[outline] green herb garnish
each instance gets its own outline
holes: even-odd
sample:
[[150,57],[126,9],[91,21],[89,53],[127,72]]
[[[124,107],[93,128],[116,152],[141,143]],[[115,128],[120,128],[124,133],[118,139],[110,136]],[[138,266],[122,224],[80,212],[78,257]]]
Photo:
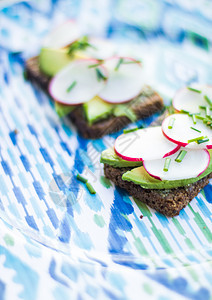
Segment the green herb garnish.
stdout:
[[201,133],[201,131],[193,127],[189,127],[192,129],[200,133]]
[[197,93],[201,93],[202,91],[191,87],[187,87],[188,90],[189,88],[189,90]]
[[188,140],[188,143],[195,142],[200,141],[198,140],[202,140],[206,137],[203,136],[198,137],[193,139]]
[[131,132],[136,131],[140,128],[136,127],[135,128],[129,129],[124,129],[123,132],[125,134]]
[[84,50],[88,48],[89,47],[94,48],[92,49],[96,49],[93,45],[88,42],[88,38],[87,36],[83,36],[83,37],[76,41],[71,44],[68,49],[68,55],[73,55],[75,51]]
[[99,68],[94,69],[96,70],[97,80],[99,81],[103,80],[107,80],[107,77],[105,76],[104,75]]
[[28,80],[28,75],[26,70],[24,70],[23,73],[23,77],[25,81]]
[[124,59],[122,58],[120,58],[114,70],[117,71],[118,71],[118,70],[120,66],[124,61]]
[[114,70],[117,71],[118,71],[118,70],[122,63],[123,64],[128,64],[137,63],[141,63],[141,61],[140,60],[136,60],[128,61],[124,60],[124,58],[120,58]]
[[90,193],[91,194],[96,194],[96,192],[92,185],[88,182],[86,182],[86,186],[88,190]]
[[78,173],[76,177],[78,180],[84,183],[87,183],[88,180],[84,177]]
[[76,81],[73,81],[69,87],[68,87],[66,91],[67,91],[68,94],[73,88],[74,88],[77,83]]
[[197,141],[197,145],[198,144],[204,143],[209,141],[209,138],[205,137],[207,138],[200,140]]
[[171,158],[166,158],[165,161],[163,171],[167,172],[169,168],[171,162]]
[[168,114],[170,115],[175,113],[175,111],[172,105],[168,105],[170,106],[166,106],[167,111],[168,109]]
[[203,123],[207,125],[210,125],[212,123],[210,119],[207,117],[203,119]]
[[196,115],[196,118],[202,120],[203,120],[205,119],[206,118],[200,115]]
[[171,118],[169,121],[168,125],[168,129],[172,129],[175,121],[175,118]]
[[141,63],[141,61],[139,60],[134,60],[130,61],[123,61],[123,64],[128,64],[137,63]]
[[181,113],[190,114],[189,111],[183,110],[183,109],[180,111]]
[[198,123],[196,122],[196,118],[195,114],[192,114],[192,118],[193,124],[194,124]]
[[102,60],[100,61],[98,62],[100,63],[93,64],[88,66],[88,68],[95,68],[103,64],[105,62]]
[[183,150],[182,149],[175,160],[177,162],[182,162],[182,161],[185,156],[187,152],[188,151]]
[[206,116],[209,117],[210,117],[211,112],[210,114],[210,108],[208,107],[206,107]]
[[204,95],[204,98],[210,106],[212,106],[212,102],[207,95]]

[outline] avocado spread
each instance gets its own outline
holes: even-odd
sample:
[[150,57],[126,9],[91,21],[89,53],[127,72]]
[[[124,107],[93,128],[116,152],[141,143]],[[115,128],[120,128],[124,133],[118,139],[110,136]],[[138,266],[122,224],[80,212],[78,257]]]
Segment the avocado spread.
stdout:
[[[122,175],[122,179],[128,181],[132,182],[139,185],[143,188],[148,189],[168,189],[181,187],[195,182],[203,178],[212,172],[212,159],[210,161],[208,168],[199,176],[194,178],[178,180],[168,181],[163,181],[156,179],[148,174],[142,165],[142,162],[126,161],[117,156],[112,148],[106,150],[102,152],[101,160],[99,160],[103,163],[108,164],[118,168],[127,167],[139,166],[128,171]],[[210,156],[212,157],[212,150],[209,150]]]

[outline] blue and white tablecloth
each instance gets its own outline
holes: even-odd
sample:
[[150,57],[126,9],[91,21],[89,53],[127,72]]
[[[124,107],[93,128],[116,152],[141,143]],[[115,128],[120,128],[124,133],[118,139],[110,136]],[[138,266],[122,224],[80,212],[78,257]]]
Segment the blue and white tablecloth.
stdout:
[[[77,135],[75,128],[65,119],[59,119],[48,96],[38,88],[25,80],[23,74],[25,60],[33,55],[38,54],[42,39],[49,30],[66,19],[75,18],[85,33],[110,38],[120,45],[126,52],[142,59],[146,71],[148,82],[162,94],[167,105],[177,89],[187,84],[198,81],[212,84],[212,1],[191,0],[160,1],[148,0],[143,1],[51,0],[43,0],[21,2],[1,0],[0,5],[0,233],[0,300],[21,299],[27,300],[56,299],[155,299],[159,300],[178,299],[212,300],[212,188],[210,184],[175,218],[166,218],[132,198],[105,179],[99,159],[101,151],[113,144],[115,138],[119,133],[110,135],[96,141],[86,140]],[[77,172],[82,173],[88,178],[97,191],[97,195],[90,195],[75,178]],[[146,126],[151,122],[152,118],[139,123]]]

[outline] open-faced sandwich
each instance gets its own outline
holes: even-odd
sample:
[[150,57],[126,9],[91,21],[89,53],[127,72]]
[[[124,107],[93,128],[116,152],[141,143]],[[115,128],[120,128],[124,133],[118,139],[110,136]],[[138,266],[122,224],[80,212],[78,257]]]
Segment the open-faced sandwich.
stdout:
[[212,99],[212,86],[199,85],[195,87],[187,87],[179,90],[173,100],[173,103],[176,113],[167,116],[163,121],[161,126],[150,127],[143,129],[126,130],[116,140],[113,148],[103,151],[101,157],[101,161],[104,165],[105,176],[114,182],[118,186],[128,191],[130,195],[141,201],[163,214],[170,217],[176,216],[193,198],[197,196],[201,189],[209,183],[209,179],[212,178]]
[[31,58],[26,62],[26,74],[27,78],[35,82],[41,87],[46,90],[55,102],[55,108],[60,117],[68,116],[76,126],[79,132],[83,137],[95,139],[103,136],[106,134],[116,132],[128,124],[147,117],[163,109],[163,101],[157,92],[145,84],[145,74],[141,62],[135,58],[129,57],[118,56],[114,45],[107,40],[93,38],[89,38],[81,35],[75,23],[71,21],[65,23],[47,36],[44,41],[39,55]]

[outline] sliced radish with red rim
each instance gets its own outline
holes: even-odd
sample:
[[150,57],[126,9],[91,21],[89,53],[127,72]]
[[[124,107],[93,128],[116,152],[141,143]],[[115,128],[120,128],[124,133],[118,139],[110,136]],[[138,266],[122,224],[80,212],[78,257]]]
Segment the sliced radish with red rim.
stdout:
[[90,100],[100,92],[104,87],[106,83],[107,73],[106,69],[102,66],[98,66],[98,68],[90,68],[91,65],[99,63],[97,60],[89,59],[83,59],[72,62],[56,74],[49,84],[49,92],[54,100],[65,105],[76,105],[84,103]]
[[200,112],[200,110],[199,106],[206,106],[210,107],[210,106],[205,98],[206,95],[211,101],[212,103],[212,86],[196,84],[197,85],[192,85],[192,87],[185,87],[179,90],[176,94],[173,99],[173,107],[178,111],[183,111],[181,110],[187,111],[191,113],[196,113]]
[[[193,123],[192,117],[186,114],[174,114],[169,116],[163,121],[162,125],[162,129],[164,136],[172,142],[184,147],[188,148],[205,149],[212,149],[212,128],[208,127],[200,120],[196,119],[196,124]],[[200,142],[199,145],[197,141],[189,142],[194,139],[199,139],[200,137],[203,140],[209,139],[209,142]],[[172,123],[172,128],[169,128]]]
[[105,61],[104,65],[107,69],[109,73],[108,76],[108,80],[107,84],[103,90],[98,94],[102,99],[110,103],[120,103],[127,102],[139,95],[142,89],[145,80],[145,76],[141,64],[135,60],[131,58],[114,57]]
[[42,46],[42,47],[53,48],[60,48],[65,47],[69,45],[75,41],[80,38],[81,34],[78,26],[76,22],[72,20],[67,21],[56,28],[47,35],[43,41]]
[[120,135],[116,140],[114,147],[116,154],[125,160],[132,161],[137,161],[158,159],[174,153],[179,149],[179,146],[167,140],[163,135],[160,127],[151,127],[143,129]]
[[[207,168],[209,164],[210,160],[210,156],[208,151],[203,149],[188,149],[182,148],[174,154],[166,158],[148,161],[143,161],[143,165],[149,175],[157,179],[162,180],[180,180],[192,178],[195,178],[202,174]],[[178,156],[181,151],[186,151],[186,154],[181,162],[176,162],[175,160]],[[170,159],[170,163],[168,169],[168,171],[164,171],[164,166],[167,159]]]

